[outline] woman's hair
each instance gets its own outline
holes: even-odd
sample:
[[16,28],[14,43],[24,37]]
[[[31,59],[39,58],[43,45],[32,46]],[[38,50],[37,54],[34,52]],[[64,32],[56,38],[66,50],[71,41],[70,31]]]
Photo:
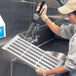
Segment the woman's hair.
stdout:
[[71,13],[75,14],[73,15],[76,15],[76,11],[75,11]]

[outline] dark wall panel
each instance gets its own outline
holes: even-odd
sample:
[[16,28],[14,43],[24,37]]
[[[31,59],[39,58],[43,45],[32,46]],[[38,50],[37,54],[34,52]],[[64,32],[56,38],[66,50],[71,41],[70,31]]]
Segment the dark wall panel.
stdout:
[[2,16],[6,24],[7,36],[7,37],[13,35],[14,34],[18,34],[16,33],[22,32],[28,29],[28,26],[31,20],[31,18],[33,14],[33,10],[31,9],[33,9],[33,5],[32,5],[25,3],[17,2],[13,2],[10,0],[0,0],[0,13]]

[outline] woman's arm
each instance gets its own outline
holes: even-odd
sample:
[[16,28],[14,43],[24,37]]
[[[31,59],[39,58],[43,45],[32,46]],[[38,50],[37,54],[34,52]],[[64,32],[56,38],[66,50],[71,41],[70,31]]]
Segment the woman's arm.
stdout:
[[[59,34],[59,26],[58,26],[51,21],[47,16],[46,14],[47,10],[47,5],[45,4],[41,10],[40,13],[41,15],[40,16],[42,20],[46,23],[53,32],[57,35]],[[39,4],[36,10],[37,12],[39,10],[40,6],[40,4]]]
[[61,74],[68,71],[64,66],[60,66],[60,67],[50,70],[46,70],[44,73],[45,75],[56,74]]
[[59,26],[58,26],[54,23],[48,18],[45,20],[45,22],[52,31],[57,35],[59,34]]
[[60,67],[50,70],[44,70],[41,66],[41,68],[34,71],[38,72],[36,73],[41,75],[45,74],[47,76],[47,75],[56,74],[60,74],[68,71],[64,66],[60,66]]

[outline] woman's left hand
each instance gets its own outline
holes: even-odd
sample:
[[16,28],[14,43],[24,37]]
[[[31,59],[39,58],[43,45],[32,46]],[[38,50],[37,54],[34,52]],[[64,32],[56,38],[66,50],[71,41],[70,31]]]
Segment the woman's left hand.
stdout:
[[40,68],[35,70],[37,74],[41,75],[45,75],[46,76],[45,72],[46,70],[41,67]]

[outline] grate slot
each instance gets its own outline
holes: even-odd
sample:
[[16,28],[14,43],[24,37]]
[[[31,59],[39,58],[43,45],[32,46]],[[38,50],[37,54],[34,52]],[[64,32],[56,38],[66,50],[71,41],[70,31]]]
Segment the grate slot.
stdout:
[[[57,65],[57,61],[56,64],[54,60],[54,62],[47,58],[43,57],[42,60],[46,61],[47,63],[54,66]],[[50,64],[50,62],[51,62],[51,63]]]
[[15,44],[19,47],[23,49],[25,51],[27,50],[24,48],[28,48],[29,47],[25,46],[17,41],[13,43]]
[[[36,63],[37,61],[40,60],[29,53],[27,52],[24,52],[22,55],[24,55],[25,56],[26,55],[27,57],[31,58]],[[41,61],[39,63],[41,62],[42,63],[42,65],[45,65],[45,66],[50,67],[53,69],[54,68],[53,65],[51,66],[51,65],[48,65],[44,61]],[[20,50],[18,48],[12,45],[11,45],[13,48],[11,48],[15,50],[16,49],[16,52],[21,53],[17,51],[17,49]],[[22,51],[22,49],[20,49]],[[14,48],[16,48],[14,49]],[[26,53],[26,54],[25,53]],[[25,54],[25,55],[24,54]],[[35,61],[36,61],[36,62]]]
[[[50,55],[46,54],[46,56],[45,56],[46,58],[50,58],[50,61],[53,61],[53,63],[57,64],[58,61],[57,58],[54,57],[54,56],[50,56]],[[44,52],[42,52],[43,50],[40,49],[36,47],[35,47],[32,45],[31,49],[33,48],[33,51],[37,51],[38,52],[38,54],[43,55],[44,54]],[[22,41],[25,42],[30,45],[31,44],[20,38]],[[51,58],[50,57],[51,57]]]
[[24,43],[21,42],[23,41],[17,41],[19,42],[15,41],[18,43],[19,43],[19,44],[24,46],[25,49],[26,45],[28,47],[27,50],[28,48],[33,50],[34,51],[39,55],[42,56],[44,54],[38,51],[40,50],[37,51],[36,49],[32,48],[31,44],[29,48],[29,46],[24,44]]
[[[24,53],[24,49],[25,51],[28,49],[26,47],[24,48],[20,43],[16,43],[15,42],[13,44],[15,44],[15,46],[18,46],[18,47],[20,50],[23,50]],[[36,56],[39,59],[41,56],[38,55],[37,52],[33,52],[33,50],[31,49],[28,50],[28,52]],[[17,41],[16,41],[17,42]]]
[[[29,51],[34,54],[38,54],[36,55],[40,58],[43,54],[41,54],[35,50],[35,49],[31,47],[27,48],[25,48],[29,46],[27,45],[22,44],[24,43],[20,43],[20,41],[16,41],[18,45],[19,45],[23,47],[25,50]],[[22,46],[22,45],[23,45],[24,46]]]
[[56,65],[57,65],[57,62],[50,58],[46,56],[45,55],[43,59],[46,60],[46,59],[50,62],[51,62]]
[[[34,50],[30,48],[31,51],[29,51],[35,55],[40,58],[42,55],[41,55],[36,51],[34,51]],[[43,53],[43,55],[44,55],[44,54]]]
[[45,65],[38,63],[37,65],[44,68],[44,69],[48,70],[50,69],[45,66]]
[[24,50],[28,51],[28,49],[32,47],[31,46],[29,47],[27,46],[29,45],[25,45],[21,42],[17,40],[16,43],[17,45],[21,46]]
[[48,66],[46,66],[48,65],[41,62],[38,63],[48,68],[47,70],[50,69],[54,69],[54,67],[50,66],[52,67]]
[[54,67],[50,65],[49,65],[45,62],[41,60],[42,61],[39,61],[38,65],[40,63],[41,64],[48,68],[48,69],[51,68],[53,69]]
[[44,60],[42,57],[42,62],[48,63],[46,64],[49,65],[55,68],[56,65],[55,65],[47,60]]
[[15,44],[14,48],[18,49],[19,50],[23,53],[25,54],[25,53],[36,61],[38,61],[40,59],[36,57],[35,58],[34,54],[31,54],[29,49],[28,52],[24,51],[24,49],[23,48],[19,46],[20,47],[16,47],[19,45],[15,46],[17,45],[14,43],[12,44]]
[[13,43],[13,45],[14,43],[16,47],[17,45],[20,50],[21,48],[24,53],[26,50],[26,52],[29,51],[29,48],[28,48],[24,46],[22,45],[24,44],[22,44],[17,41]]
[[22,53],[24,53],[20,47],[17,47],[14,43],[11,45],[10,46],[16,49]]
[[31,63],[35,65],[36,64],[24,56],[21,57],[27,60]]
[[19,56],[20,56],[22,55],[9,47],[6,49],[9,50],[14,53],[18,55]]
[[23,54],[26,50],[27,53],[26,48],[27,47],[23,48],[23,46],[15,42],[13,43],[15,46],[16,47],[20,50],[22,51]]
[[13,45],[9,45],[11,46],[9,47],[12,51],[17,53],[20,54],[21,57],[22,53],[15,48],[14,47]]
[[[57,65],[57,62],[46,56],[44,56],[43,59],[44,60],[48,62],[49,64],[54,66]],[[38,54],[36,53],[35,53],[36,55]],[[44,54],[43,53],[43,55],[44,55]],[[53,61],[54,61],[54,62],[53,63]],[[50,64],[50,62],[51,62],[51,63]]]
[[25,53],[25,55],[26,55],[37,62],[39,59],[35,57],[29,53]]
[[13,50],[9,48],[7,48],[7,51],[11,53],[19,58],[24,62],[28,64],[30,66],[35,68],[36,69],[40,68],[39,67],[34,65],[36,64],[32,62],[31,64],[31,61],[27,59],[27,58],[23,56],[21,58],[20,54],[19,54],[15,52],[13,52]]
[[35,61],[28,56],[27,53],[25,56],[24,54],[26,53],[22,53],[15,48],[14,48],[10,46],[11,49],[14,50],[19,54],[22,54],[20,56],[22,57],[23,56],[30,60],[31,61],[35,63],[37,62]]
[[29,44],[29,45],[33,47],[31,48],[33,48],[38,52],[41,54],[45,53],[44,52],[44,51],[37,47],[26,41],[20,38],[19,39],[25,44]]
[[[32,52],[28,51],[28,52],[36,57],[36,58],[40,59],[40,57],[34,54],[36,53]],[[29,50],[30,50],[30,49],[29,48]]]
[[41,66],[37,64],[36,66],[38,67],[42,67]]
[[59,62],[59,60],[55,57],[51,55],[47,54],[45,55],[48,56],[50,59],[50,57],[56,61]]

